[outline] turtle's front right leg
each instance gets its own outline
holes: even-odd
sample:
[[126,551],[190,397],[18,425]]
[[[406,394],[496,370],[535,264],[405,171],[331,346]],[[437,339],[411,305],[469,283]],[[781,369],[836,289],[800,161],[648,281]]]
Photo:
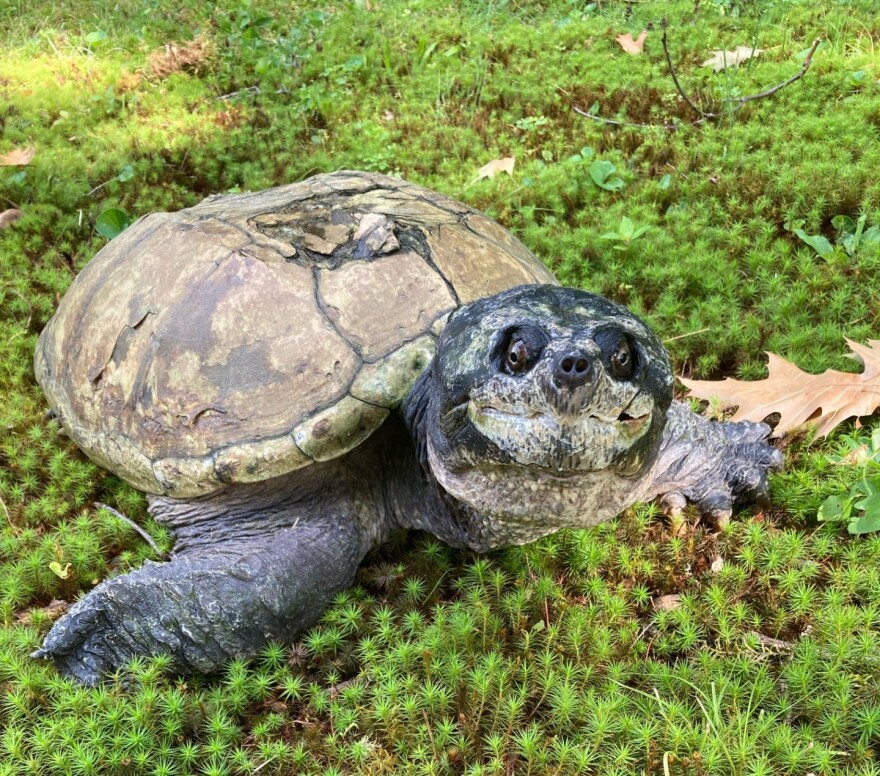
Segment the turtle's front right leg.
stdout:
[[132,657],[166,653],[172,657],[176,669],[183,672],[208,672],[219,669],[229,658],[253,656],[272,639],[287,643],[316,621],[333,595],[351,584],[365,550],[357,523],[347,518],[323,515],[294,521],[287,527],[261,533],[251,523],[243,538],[225,538],[216,542],[196,542],[166,563],[148,562],[132,573],[103,582],[72,607],[68,613],[55,624],[34,656],[53,659],[60,671],[90,685],[121,667]]

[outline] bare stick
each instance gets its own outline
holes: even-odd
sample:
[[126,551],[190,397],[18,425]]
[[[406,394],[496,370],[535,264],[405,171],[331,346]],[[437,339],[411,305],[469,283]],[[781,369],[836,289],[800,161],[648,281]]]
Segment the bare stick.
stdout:
[[682,334],[663,340],[664,344],[693,336],[709,331],[711,327],[705,327],[698,330],[693,331]]
[[230,93],[218,96],[217,99],[225,101],[233,98],[245,93],[253,93],[260,94],[262,89],[257,85],[253,85]]
[[[803,77],[811,66],[813,57],[822,39],[817,38],[813,42],[805,58],[800,71],[784,81],[762,92],[742,97],[728,98],[722,99],[725,104],[741,107],[750,101],[767,98]],[[663,30],[661,41],[669,72],[679,94],[688,106],[701,117],[700,121],[720,119],[722,114],[705,111],[696,105],[681,85],[670,54],[668,45],[667,22],[665,18],[660,22]]]
[[785,651],[790,651],[794,649],[796,645],[794,643],[773,638],[756,631],[752,631],[751,635],[756,636],[762,645],[775,649]]
[[159,547],[155,541],[145,530],[132,520],[122,513],[114,508],[102,502],[93,502],[95,508],[106,510],[127,524],[145,540],[159,557],[166,558],[167,556]]
[[669,71],[678,92],[690,108],[704,119],[714,119],[719,117],[717,114],[704,111],[694,104],[679,82],[675,68],[672,61],[668,46],[668,37],[667,32],[668,26],[667,21],[664,17],[661,22],[662,32],[661,42]]
[[733,98],[726,101],[731,101],[736,102],[742,105],[750,101],[769,97],[803,77],[811,65],[813,56],[821,41],[820,37],[814,40],[814,41],[803,62],[801,71],[788,79],[765,91],[760,93],[738,98]]
[[[230,93],[222,95],[218,95],[216,99],[227,101],[243,94],[253,93],[254,94],[261,94],[263,93],[259,85],[253,85]],[[282,86],[274,91],[274,94],[290,94],[289,88]]]
[[578,114],[596,121],[614,126],[634,128],[662,128],[671,130],[676,129],[676,125],[671,123],[659,124],[636,123],[619,121],[598,116],[587,112],[574,105],[573,110]]

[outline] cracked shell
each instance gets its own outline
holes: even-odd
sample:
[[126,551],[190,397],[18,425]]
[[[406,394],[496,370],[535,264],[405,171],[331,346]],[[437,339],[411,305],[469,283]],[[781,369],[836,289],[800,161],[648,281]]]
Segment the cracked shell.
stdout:
[[93,459],[143,491],[178,497],[202,496],[230,483],[266,479],[346,453],[373,432],[402,399],[430,357],[447,315],[460,304],[522,284],[556,282],[548,270],[508,232],[465,205],[418,186],[377,174],[343,171],[256,193],[212,197],[189,209],[143,217],[100,251],[77,277],[39,339],[35,356],[36,377],[71,438]]

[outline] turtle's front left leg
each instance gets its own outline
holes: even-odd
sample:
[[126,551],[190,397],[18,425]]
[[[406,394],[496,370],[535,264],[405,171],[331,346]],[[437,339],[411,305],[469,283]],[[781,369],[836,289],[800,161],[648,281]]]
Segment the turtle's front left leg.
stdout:
[[768,474],[783,468],[783,454],[768,443],[770,428],[762,423],[712,421],[694,413],[683,402],[673,401],[667,416],[667,423],[655,462],[645,476],[637,495],[639,501],[661,496],[670,507],[681,507],[689,500],[721,526],[728,521],[735,503],[757,501],[766,498],[769,489]]
[[349,585],[366,550],[356,521],[327,514],[290,521],[289,527],[278,528],[277,517],[272,522],[273,530],[261,533],[253,521],[236,533],[245,534],[239,539],[227,535],[219,540],[192,542],[169,563],[148,562],[132,573],[105,581],[78,602],[54,626],[35,656],[53,659],[60,671],[92,685],[136,655],[170,654],[176,669],[185,672],[209,672],[220,668],[229,658],[254,656],[269,640],[289,641],[316,621],[332,596]]

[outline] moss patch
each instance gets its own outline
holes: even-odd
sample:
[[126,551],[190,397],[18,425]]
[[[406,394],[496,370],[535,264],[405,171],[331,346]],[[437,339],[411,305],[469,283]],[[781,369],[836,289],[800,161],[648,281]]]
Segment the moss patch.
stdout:
[[[92,503],[107,502],[146,526],[166,549],[171,539],[147,519],[142,496],[85,460],[47,417],[30,367],[35,339],[75,274],[104,243],[93,227],[99,213],[114,206],[132,216],[191,205],[212,193],[260,189],[347,166],[399,175],[485,209],[519,236],[567,283],[605,294],[643,314],[667,342],[679,372],[699,377],[762,377],[764,350],[772,350],[811,370],[850,367],[842,337],[865,339],[880,332],[880,254],[874,245],[821,257],[792,230],[836,240],[835,215],[880,225],[880,75],[875,52],[880,39],[875,2],[643,2],[437,3],[427,0],[336,3],[180,3],[35,2],[0,9],[0,153],[35,144],[31,165],[0,168],[0,196],[25,214],[0,240],[0,774],[462,773],[875,774],[880,732],[880,539],[852,539],[814,521],[818,505],[853,475],[830,461],[836,443],[789,445],[787,472],[774,477],[772,510],[743,512],[722,534],[710,533],[691,516],[675,533],[645,506],[595,530],[562,533],[531,546],[480,557],[448,550],[428,537],[407,537],[368,560],[355,587],[295,647],[273,647],[251,664],[233,663],[221,677],[174,679],[161,659],[137,664],[101,690],[82,690],[28,657],[66,603],[107,576],[139,564],[152,552],[128,526]],[[669,19],[671,52],[683,83],[698,104],[716,110],[728,98],[758,92],[794,74],[814,37],[825,39],[807,76],[768,100],[755,101],[718,122],[697,124],[670,80],[658,35],[661,18]],[[699,66],[712,49],[754,44],[766,51],[745,66],[718,74]],[[595,161],[609,161],[624,184],[617,192],[598,188],[588,170]],[[616,34],[650,29],[644,55],[628,57],[614,42]],[[512,154],[515,174],[472,182],[485,162]],[[625,218],[650,230],[629,244],[601,239]],[[573,113],[594,105],[602,118],[677,127],[613,127]]]

